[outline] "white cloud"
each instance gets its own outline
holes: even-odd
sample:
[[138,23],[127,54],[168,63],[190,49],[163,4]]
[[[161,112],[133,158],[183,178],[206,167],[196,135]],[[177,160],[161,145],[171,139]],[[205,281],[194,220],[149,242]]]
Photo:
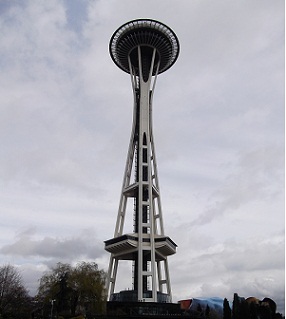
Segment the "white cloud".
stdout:
[[[215,204],[209,208],[195,220],[191,222],[192,225],[208,223],[216,219],[221,215],[228,213],[234,214],[240,207],[244,208],[248,203],[255,202],[272,202],[282,197],[283,183],[283,150],[273,145],[266,148],[253,150],[242,155],[238,164],[238,172],[226,177],[221,186],[211,195],[215,200]],[[274,219],[278,213],[279,220],[276,226],[279,226],[282,217],[281,212],[272,212]],[[269,212],[265,211],[260,213],[260,218],[267,218]]]

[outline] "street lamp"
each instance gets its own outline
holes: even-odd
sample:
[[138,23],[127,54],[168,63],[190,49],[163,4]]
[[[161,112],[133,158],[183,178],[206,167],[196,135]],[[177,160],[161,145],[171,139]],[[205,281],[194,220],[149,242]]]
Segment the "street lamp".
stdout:
[[51,304],[51,311],[50,318],[52,319],[53,313],[53,309],[54,303],[56,300],[57,299],[52,299],[50,300]]

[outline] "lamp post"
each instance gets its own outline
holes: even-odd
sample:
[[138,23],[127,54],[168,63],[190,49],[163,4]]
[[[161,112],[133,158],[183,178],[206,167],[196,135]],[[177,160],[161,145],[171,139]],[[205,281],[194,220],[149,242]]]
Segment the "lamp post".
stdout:
[[54,302],[57,300],[54,299],[52,299],[50,300],[51,304],[51,311],[50,318],[52,319],[53,315],[53,310]]

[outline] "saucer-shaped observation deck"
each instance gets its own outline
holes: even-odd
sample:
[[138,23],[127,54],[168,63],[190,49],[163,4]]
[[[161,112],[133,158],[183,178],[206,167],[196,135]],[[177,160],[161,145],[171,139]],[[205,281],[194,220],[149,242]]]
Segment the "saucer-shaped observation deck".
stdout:
[[130,73],[128,58],[129,55],[131,63],[137,75],[138,75],[138,47],[140,47],[142,60],[143,59],[151,61],[154,49],[156,49],[155,62],[152,74],[153,72],[154,75],[158,67],[158,73],[162,73],[171,67],[177,59],[179,52],[179,42],[177,37],[173,31],[163,23],[149,19],[138,19],[126,23],[116,30],[111,38],[109,48],[111,57],[116,65],[125,72]]

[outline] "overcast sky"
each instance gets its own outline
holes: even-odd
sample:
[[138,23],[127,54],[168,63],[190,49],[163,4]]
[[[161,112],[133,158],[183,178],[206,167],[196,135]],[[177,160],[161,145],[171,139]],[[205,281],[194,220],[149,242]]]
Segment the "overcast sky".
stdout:
[[[180,55],[173,67],[158,77],[154,95],[154,131],[165,231],[178,245],[177,254],[168,258],[174,301],[194,297],[216,296],[232,300],[234,291],[242,296],[270,297],[276,301],[281,312],[284,306],[284,14],[284,0],[179,0],[48,0],[0,0],[0,188],[0,209],[1,213],[0,236],[0,264],[10,263],[18,266],[31,293],[35,295],[41,273],[58,262],[96,261],[102,269],[107,270],[109,255],[104,249],[103,241],[113,236],[132,122],[133,100],[130,77],[115,66],[109,55],[108,48],[110,37],[117,28],[130,20],[141,18],[155,19],[167,24],[177,35],[180,42]],[[118,283],[118,289],[129,288],[129,277]]]

